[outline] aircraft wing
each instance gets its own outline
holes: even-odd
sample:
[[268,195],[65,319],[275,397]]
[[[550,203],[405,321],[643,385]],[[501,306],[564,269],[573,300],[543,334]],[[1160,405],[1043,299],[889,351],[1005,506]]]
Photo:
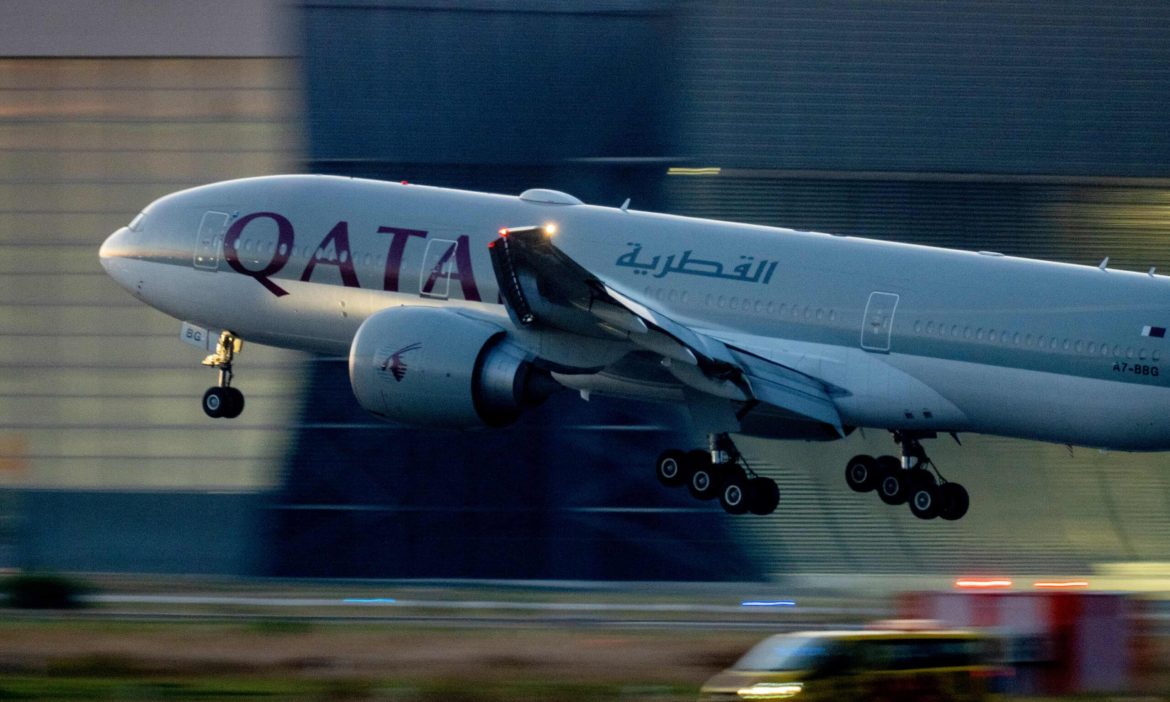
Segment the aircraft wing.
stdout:
[[699,370],[697,382],[687,382],[695,388],[727,389],[719,393],[726,397],[738,390],[739,398],[763,402],[828,425],[845,435],[832,395],[840,392],[821,380],[730,345],[682,324],[629,294],[618,291],[560,250],[543,227],[507,228],[490,246],[491,260],[504,303],[513,322],[519,326],[554,329],[593,337],[625,339],[643,348]]

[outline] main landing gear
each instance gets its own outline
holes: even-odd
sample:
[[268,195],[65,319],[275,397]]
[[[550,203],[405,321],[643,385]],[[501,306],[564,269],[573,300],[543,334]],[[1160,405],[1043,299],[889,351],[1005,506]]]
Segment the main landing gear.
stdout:
[[211,418],[236,418],[243,412],[245,402],[242,392],[231,385],[233,377],[232,364],[235,354],[242,350],[243,341],[230,332],[223,331],[217,344],[216,352],[203,360],[203,365],[218,369],[218,384],[208,389],[203,396],[202,405],[204,412]]
[[779,499],[779,489],[773,480],[757,475],[752,471],[727,434],[722,433],[709,436],[709,449],[688,451],[668,450],[660,455],[656,464],[656,472],[659,482],[669,487],[686,485],[691,495],[700,500],[717,499],[728,514],[744,514],[748,512],[759,515],[768,515],[776,509]]
[[848,462],[845,472],[846,482],[856,492],[867,492],[876,490],[881,500],[890,505],[909,503],[911,512],[918,518],[927,520],[938,517],[951,521],[960,519],[968,512],[970,496],[961,484],[946,481],[924,451],[919,439],[934,438],[935,434],[913,434],[894,431],[894,440],[901,446],[901,459],[891,456],[872,457],[867,455],[856,456]]

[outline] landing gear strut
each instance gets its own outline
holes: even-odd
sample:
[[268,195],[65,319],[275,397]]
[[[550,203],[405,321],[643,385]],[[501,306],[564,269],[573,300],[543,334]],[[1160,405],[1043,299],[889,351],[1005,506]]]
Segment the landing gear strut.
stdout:
[[242,340],[230,332],[223,331],[217,343],[216,352],[203,360],[203,365],[218,369],[218,384],[208,389],[203,396],[202,405],[204,412],[211,418],[234,418],[239,416],[243,410],[245,402],[242,392],[231,385],[233,377],[232,365],[235,354],[241,351],[243,344]]
[[926,520],[938,517],[951,521],[960,519],[968,512],[969,496],[963,485],[945,480],[923,449],[921,439],[936,438],[934,433],[915,433],[895,431],[892,436],[901,449],[901,459],[891,456],[872,457],[865,455],[856,456],[848,462],[845,472],[846,482],[856,492],[876,491],[882,501],[890,505],[909,503],[910,510],[916,517]]
[[730,514],[743,514],[749,512],[759,515],[768,515],[776,509],[779,499],[779,491],[775,481],[755,474],[726,433],[710,434],[708,449],[691,451],[669,450],[660,455],[656,464],[656,473],[660,482],[669,487],[686,485],[693,498],[703,500],[718,499],[724,510]]

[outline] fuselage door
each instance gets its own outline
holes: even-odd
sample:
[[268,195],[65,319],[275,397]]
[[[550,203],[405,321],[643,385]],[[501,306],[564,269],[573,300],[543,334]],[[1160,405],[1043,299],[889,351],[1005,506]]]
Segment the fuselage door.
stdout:
[[195,244],[194,261],[194,267],[201,270],[214,271],[218,269],[221,250],[229,215],[222,212],[208,211],[203,215]]
[[879,292],[873,292],[869,297],[863,320],[860,346],[865,350],[877,352],[889,352],[891,345],[891,336],[893,319],[899,299],[899,295],[891,293]]
[[453,240],[434,239],[428,242],[423,261],[420,278],[420,296],[439,299],[447,299],[449,295],[450,282],[458,242]]

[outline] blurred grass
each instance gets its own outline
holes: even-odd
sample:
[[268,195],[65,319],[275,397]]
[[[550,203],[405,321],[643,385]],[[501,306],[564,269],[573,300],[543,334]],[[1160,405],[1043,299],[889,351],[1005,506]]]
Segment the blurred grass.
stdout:
[[[256,677],[189,677],[146,679],[138,677],[0,676],[0,700],[23,700],[41,702],[80,700],[259,700],[303,701],[386,700],[402,702],[593,702],[620,700],[638,700],[646,702],[672,702],[697,699],[697,692],[693,687],[652,683],[593,684],[530,680],[470,683],[466,680],[437,680],[402,682],[379,680],[309,680]],[[1170,698],[1158,696],[1126,695],[1087,695],[1062,697],[1003,697],[1004,702],[1167,702]]]
[[464,680],[435,680],[407,683],[379,680],[295,680],[271,678],[228,678],[206,677],[145,679],[137,677],[0,676],[0,700],[25,700],[43,702],[71,700],[392,700],[404,702],[495,702],[504,700],[542,702],[589,702],[605,700],[651,700],[662,702],[695,699],[697,690],[688,686],[674,686],[651,683],[606,684],[568,683],[528,680],[471,684]]

